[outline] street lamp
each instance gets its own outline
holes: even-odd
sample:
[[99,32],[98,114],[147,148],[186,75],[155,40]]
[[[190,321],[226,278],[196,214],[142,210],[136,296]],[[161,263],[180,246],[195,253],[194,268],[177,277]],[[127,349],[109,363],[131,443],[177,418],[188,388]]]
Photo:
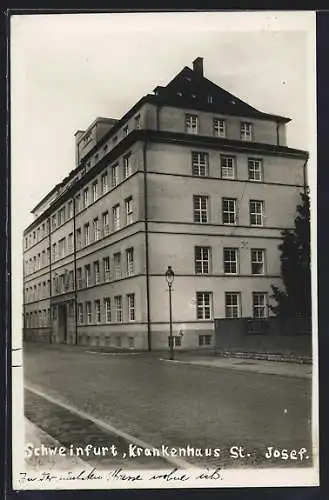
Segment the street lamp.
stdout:
[[166,280],[168,284],[169,294],[169,317],[170,331],[169,340],[170,356],[170,360],[174,360],[174,346],[173,342],[172,325],[172,286],[174,279],[175,276],[171,266],[168,266],[168,268],[165,274]]

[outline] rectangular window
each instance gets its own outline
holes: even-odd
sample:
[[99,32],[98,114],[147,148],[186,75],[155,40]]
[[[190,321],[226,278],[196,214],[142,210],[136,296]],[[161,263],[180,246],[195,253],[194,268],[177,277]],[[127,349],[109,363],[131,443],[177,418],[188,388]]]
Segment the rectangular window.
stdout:
[[52,217],[52,229],[55,230],[57,226],[57,218],[55,213]]
[[217,118],[214,118],[213,122],[213,126],[214,136],[216,137],[220,137],[225,138],[226,136],[226,127],[225,120]]
[[82,267],[78,268],[76,272],[77,274],[77,288],[80,289],[82,288],[82,268],[80,268]]
[[220,155],[221,174],[221,178],[226,179],[234,179],[235,177],[235,158],[236,157]]
[[253,317],[256,318],[264,318],[268,317],[268,300],[267,293],[254,292],[253,295]]
[[209,158],[208,153],[202,152],[192,152],[192,176],[207,177],[209,174]]
[[118,204],[114,206],[112,210],[113,229],[115,231],[116,231],[120,229],[120,205]]
[[198,338],[198,345],[201,346],[207,345],[211,345],[211,335],[199,335]]
[[65,256],[66,252],[66,239],[64,238],[60,240],[59,241],[58,246],[59,254],[59,258],[63,258]]
[[73,251],[73,233],[69,233],[68,238],[67,250],[68,254],[72,253]]
[[83,305],[84,304],[80,303],[78,305],[78,321],[81,325],[82,324],[84,320],[83,313]]
[[90,244],[90,230],[89,223],[88,223],[84,225],[84,246],[86,246]]
[[241,124],[240,132],[241,136],[241,140],[244,141],[251,142],[253,138],[252,137],[252,132],[253,132],[251,123],[243,122]]
[[118,185],[119,181],[119,166],[120,165],[116,164],[112,166],[112,187],[114,187]]
[[87,287],[91,286],[91,271],[89,263],[88,265],[85,265],[85,286]]
[[240,317],[241,314],[240,309],[240,293],[232,292],[229,292],[225,293],[225,317],[228,318],[236,318]]
[[236,199],[223,198],[222,203],[222,216],[223,224],[236,224],[237,220],[236,205]]
[[259,275],[263,275],[265,271],[265,250],[263,249],[251,249],[251,270],[252,274]]
[[86,302],[86,314],[87,322],[88,324],[92,323],[92,315],[91,302]]
[[80,212],[81,208],[81,198],[80,194],[77,194],[75,198],[75,212],[76,214]]
[[210,247],[201,247],[197,246],[196,248],[195,246],[195,273],[198,274],[209,274],[210,270]]
[[128,321],[135,321],[135,294],[128,294],[127,297],[128,318]]
[[75,316],[74,315],[74,301],[70,301],[68,304],[68,315],[71,317]]
[[83,192],[83,208],[86,208],[89,204],[89,188],[86,188]]
[[43,268],[46,264],[46,254],[44,249],[42,252],[41,260],[41,264]]
[[249,180],[258,181],[262,181],[262,176],[263,178],[262,171],[262,160],[260,159],[249,158],[248,161],[248,178]]
[[140,129],[140,115],[136,115],[138,116],[135,116],[134,121],[135,125],[135,129]]
[[94,264],[94,273],[95,283],[96,285],[100,283],[100,268],[99,261],[95,261]]
[[101,177],[101,186],[102,194],[103,194],[107,193],[108,189],[108,175],[107,170]]
[[186,133],[193,134],[198,134],[198,116],[196,115],[190,114],[186,114],[185,119]]
[[[57,246],[55,242],[52,246],[52,258],[53,262],[56,261],[57,257]],[[35,260],[35,257],[34,258]]]
[[68,219],[69,219],[73,217],[73,202],[71,199],[68,203]]
[[100,323],[101,321],[101,311],[100,300],[96,300],[94,301],[95,311],[95,321],[96,323]]
[[134,198],[130,197],[125,200],[125,219],[126,225],[133,223],[133,199]]
[[211,319],[212,315],[212,293],[210,292],[196,292],[197,315],[197,320],[204,320]]
[[73,271],[69,271],[68,280],[68,287],[70,290],[74,290],[74,273]]
[[78,228],[76,231],[76,240],[77,250],[81,249],[82,245],[82,241],[81,228]]
[[94,220],[93,218],[93,241],[98,241],[100,238],[99,221],[98,217],[97,216]]
[[109,298],[104,298],[105,317],[105,321],[106,323],[110,323],[111,321],[111,299]]
[[59,210],[58,215],[58,224],[59,226],[63,224],[65,221],[65,207],[63,207]]
[[201,223],[207,223],[208,221],[208,196],[198,195],[193,195],[193,216],[194,222]]
[[109,282],[110,280],[110,259],[109,257],[105,257],[104,259],[103,257],[103,262],[104,280],[105,282]]
[[126,251],[126,259],[127,275],[129,276],[134,274],[134,249],[132,248],[128,248]]
[[125,178],[129,177],[132,173],[131,158],[131,154],[129,153],[123,157],[123,161],[124,177]]
[[122,322],[122,297],[120,296],[115,296],[114,299],[114,308],[115,318],[115,322],[120,323]]
[[264,212],[264,202],[260,200],[250,200],[249,204],[250,216],[250,225],[257,226],[263,226]]
[[113,254],[113,263],[114,279],[120,279],[121,277],[121,254],[120,252]]
[[224,273],[227,274],[237,274],[238,272],[238,249],[232,248],[224,248],[223,252],[224,260]]
[[104,237],[108,236],[109,232],[109,215],[108,211],[107,211],[102,214],[102,221],[103,235]]
[[182,343],[182,337],[180,336],[175,336],[173,337],[174,341],[174,346],[177,347],[181,347]]
[[94,183],[93,181],[92,188],[92,203],[96,201],[98,197],[98,183],[96,180]]

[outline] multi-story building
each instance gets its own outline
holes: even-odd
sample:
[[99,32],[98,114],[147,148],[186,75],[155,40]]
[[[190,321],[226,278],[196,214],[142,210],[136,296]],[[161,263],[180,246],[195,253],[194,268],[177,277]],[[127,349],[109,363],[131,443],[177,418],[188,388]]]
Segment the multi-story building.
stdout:
[[172,320],[176,348],[189,348],[213,345],[214,318],[267,317],[272,284],[281,286],[279,245],[282,230],[293,226],[299,195],[306,185],[307,152],[286,147],[286,125],[290,119],[259,111],[205,78],[203,74],[203,58],[196,58],[191,69],[186,67],[165,87],[159,87],[139,100],[120,120],[98,118],[87,130],[76,132],[76,168],[33,209],[35,219],[24,232],[24,320],[25,338],[85,345],[98,345],[147,349],[167,348],[169,329],[168,286],[164,275],[169,264],[176,275],[172,291]]

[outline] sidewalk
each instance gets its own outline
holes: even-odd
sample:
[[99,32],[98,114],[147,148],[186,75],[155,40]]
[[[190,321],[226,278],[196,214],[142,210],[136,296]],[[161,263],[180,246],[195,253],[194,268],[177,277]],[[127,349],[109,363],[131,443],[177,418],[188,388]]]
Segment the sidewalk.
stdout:
[[250,359],[228,358],[214,357],[186,356],[188,355],[182,356],[178,353],[175,353],[176,355],[174,360],[172,361],[163,356],[159,359],[170,363],[185,364],[208,367],[216,369],[224,369],[253,372],[265,374],[278,375],[291,377],[306,378],[311,379],[313,367],[309,364],[303,364],[287,362]]
[[[34,455],[25,459],[27,469],[40,470],[60,470],[85,469],[90,467],[79,458],[75,456],[70,457],[57,455],[37,456]],[[30,445],[28,449],[31,450],[38,448],[45,447],[54,451],[56,446],[58,448],[62,446],[58,441],[42,430],[25,417],[25,446]]]

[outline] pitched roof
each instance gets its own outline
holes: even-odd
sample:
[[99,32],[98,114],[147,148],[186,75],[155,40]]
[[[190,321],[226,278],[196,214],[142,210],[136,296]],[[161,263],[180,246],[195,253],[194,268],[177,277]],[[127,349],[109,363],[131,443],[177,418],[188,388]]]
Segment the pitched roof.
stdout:
[[256,109],[236,96],[225,90],[206,78],[200,73],[185,66],[168,84],[166,87],[157,86],[155,92],[163,99],[170,101],[175,105],[214,111],[223,114],[262,119],[286,122],[290,121],[290,118],[280,116],[266,113]]

